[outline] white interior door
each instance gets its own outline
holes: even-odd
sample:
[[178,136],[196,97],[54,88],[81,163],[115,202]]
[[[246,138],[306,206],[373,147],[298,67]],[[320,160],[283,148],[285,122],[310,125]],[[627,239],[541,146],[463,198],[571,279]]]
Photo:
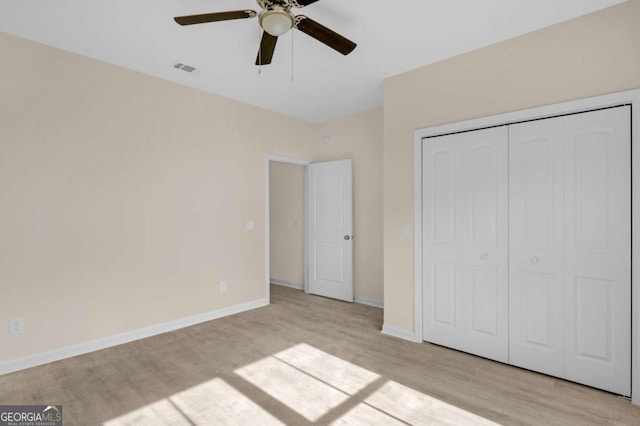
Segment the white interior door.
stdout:
[[461,149],[457,134],[428,139],[423,142],[423,228],[423,340],[464,351],[461,301],[462,261],[461,212],[460,190],[461,184]]
[[308,252],[309,293],[353,302],[353,227],[352,204],[352,160],[337,161],[309,164],[308,169],[307,193],[308,201]]
[[510,319],[509,358],[511,364],[556,376],[562,376],[564,367],[564,251],[564,116],[512,125],[509,130],[509,250]]
[[630,112],[628,106],[518,124],[510,126],[510,215],[509,219],[510,247],[509,253],[510,283],[510,363],[624,395],[630,395],[631,315],[631,237]]
[[506,126],[427,139],[423,145],[423,276],[424,336],[425,340],[504,362],[508,361],[507,193],[507,131]]
[[565,280],[566,284],[565,301],[565,375],[568,379],[625,395],[630,395],[631,334],[631,205],[630,134],[630,106],[566,116],[565,173]]
[[485,357],[503,362],[508,362],[508,170],[508,130],[505,126],[471,132],[462,133],[460,137],[462,152],[462,169],[461,205],[462,211],[462,315],[468,351]]

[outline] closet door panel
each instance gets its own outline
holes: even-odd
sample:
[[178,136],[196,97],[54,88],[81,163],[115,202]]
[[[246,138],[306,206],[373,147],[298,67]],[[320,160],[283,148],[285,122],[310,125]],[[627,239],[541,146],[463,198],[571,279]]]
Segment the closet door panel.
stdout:
[[563,152],[564,142],[564,117],[555,118],[512,125],[509,131],[509,306],[510,345],[508,352],[511,364],[557,376],[563,375],[564,329],[564,281],[563,266],[564,212]]
[[455,135],[424,140],[423,145],[423,269],[423,325],[424,339],[431,342],[462,350],[462,334],[460,300],[461,296],[461,247],[460,228],[460,145]]
[[425,340],[504,362],[508,362],[507,209],[507,128],[501,127],[428,139],[423,142],[423,326]]
[[630,184],[630,110],[628,106],[580,114],[566,117],[566,141],[565,148],[566,168],[565,189],[566,193],[565,270],[566,289],[565,314],[566,355],[565,378],[624,395],[630,395],[630,317],[631,301]]
[[461,182],[462,234],[462,298],[461,302],[464,340],[467,351],[489,358],[508,363],[508,249],[507,217],[508,213],[507,195],[508,161],[507,147],[508,131],[506,127],[493,128],[460,134],[462,161]]

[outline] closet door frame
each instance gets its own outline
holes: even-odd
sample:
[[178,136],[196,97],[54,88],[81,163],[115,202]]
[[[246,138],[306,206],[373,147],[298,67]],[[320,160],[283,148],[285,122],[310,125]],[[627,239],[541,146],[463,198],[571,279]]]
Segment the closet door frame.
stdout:
[[632,350],[631,376],[632,386],[632,403],[640,406],[640,89],[587,98],[480,118],[415,130],[414,135],[414,316],[414,332],[411,341],[423,342],[423,299],[422,283],[423,279],[422,214],[422,146],[425,139],[449,134],[546,118],[624,105],[631,105],[631,162],[632,192],[631,196],[632,220],[632,232],[631,239],[632,247],[631,270],[632,280],[631,284],[632,292],[631,346]]

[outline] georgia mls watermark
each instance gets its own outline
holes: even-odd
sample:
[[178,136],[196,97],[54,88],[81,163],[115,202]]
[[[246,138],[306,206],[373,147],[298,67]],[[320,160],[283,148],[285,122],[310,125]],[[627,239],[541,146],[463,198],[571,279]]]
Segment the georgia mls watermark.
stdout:
[[62,405],[0,405],[0,426],[62,426],[63,422],[62,409]]

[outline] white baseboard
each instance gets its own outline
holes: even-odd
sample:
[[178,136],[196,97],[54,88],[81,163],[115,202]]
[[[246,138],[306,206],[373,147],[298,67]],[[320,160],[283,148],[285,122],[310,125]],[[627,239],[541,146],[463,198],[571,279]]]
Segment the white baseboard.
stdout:
[[61,348],[50,351],[8,361],[0,362],[0,375],[9,373],[68,358],[138,340],[224,317],[269,305],[268,300],[264,298],[228,307],[150,326],[140,329],[127,332]]
[[277,285],[296,289],[300,290],[304,290],[304,284],[292,282],[290,281],[273,278],[270,278],[270,282],[273,284]]
[[354,299],[355,303],[363,304],[366,305],[379,308],[384,308],[384,303],[381,301],[373,299],[371,299],[363,297],[357,297],[357,295]]
[[407,331],[396,328],[392,326],[384,325],[381,331],[382,334],[410,341],[412,342],[421,343],[416,337],[416,335],[412,332]]

